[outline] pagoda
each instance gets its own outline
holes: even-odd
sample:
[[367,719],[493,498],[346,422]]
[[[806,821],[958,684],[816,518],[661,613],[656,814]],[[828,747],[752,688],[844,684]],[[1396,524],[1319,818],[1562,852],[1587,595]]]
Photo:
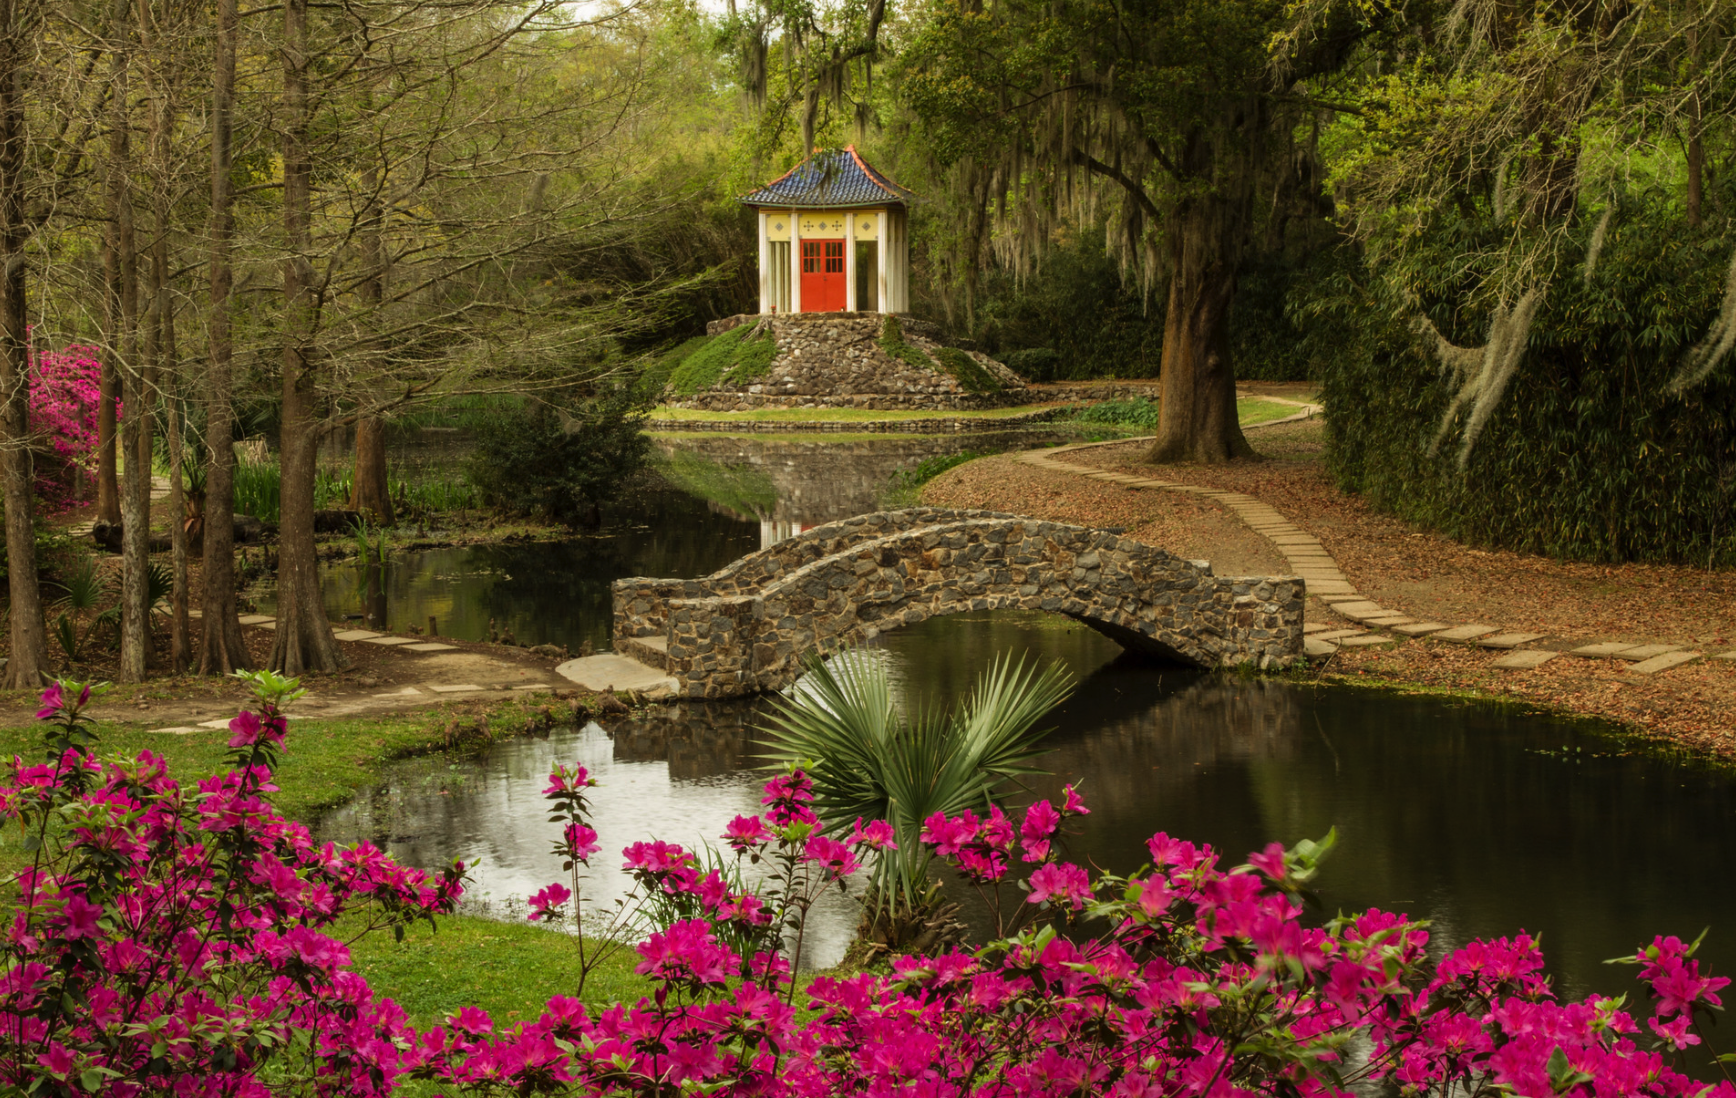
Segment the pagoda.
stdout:
[[915,196],[873,168],[853,148],[820,151],[778,179],[741,198],[742,203],[758,212],[760,314],[859,312],[901,313],[908,311],[908,210]]

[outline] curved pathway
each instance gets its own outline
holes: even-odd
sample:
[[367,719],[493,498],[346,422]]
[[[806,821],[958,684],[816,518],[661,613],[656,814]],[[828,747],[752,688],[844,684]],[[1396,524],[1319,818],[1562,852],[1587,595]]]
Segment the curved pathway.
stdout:
[[[1311,623],[1305,626],[1306,655],[1318,659],[1331,657],[1339,647],[1361,647],[1394,644],[1399,638],[1389,633],[1463,643],[1502,652],[1492,665],[1509,671],[1535,668],[1565,653],[1550,649],[1525,647],[1545,639],[1546,634],[1509,630],[1483,624],[1420,621],[1382,606],[1358,593],[1319,539],[1291,523],[1275,508],[1247,494],[1110,471],[1065,460],[1061,454],[1151,440],[1152,435],[1021,452],[1017,460],[1044,470],[1119,484],[1131,490],[1153,490],[1183,493],[1216,500],[1269,541],[1306,583],[1308,592],[1348,624]],[[1632,645],[1620,641],[1582,645],[1565,654],[1626,661],[1631,671],[1647,675],[1696,661],[1706,654],[1680,645]],[[1299,421],[1320,414],[1320,406],[1285,400],[1304,409],[1296,415],[1245,427],[1245,431]],[[1714,659],[1736,662],[1735,650],[1716,654]]]

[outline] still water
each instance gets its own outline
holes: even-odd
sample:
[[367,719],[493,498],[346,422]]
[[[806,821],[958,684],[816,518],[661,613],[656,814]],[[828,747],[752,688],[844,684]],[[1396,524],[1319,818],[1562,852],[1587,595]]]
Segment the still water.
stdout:
[[[1337,828],[1340,841],[1319,882],[1328,912],[1379,906],[1430,919],[1442,947],[1522,929],[1541,935],[1557,985],[1570,994],[1629,988],[1630,971],[1601,964],[1662,932],[1688,937],[1713,928],[1702,953],[1719,973],[1736,967],[1736,788],[1725,773],[1692,768],[1585,727],[1500,706],[1341,688],[1226,679],[1160,669],[1121,657],[1115,645],[1063,619],[1021,613],[938,619],[883,637],[882,649],[905,701],[956,701],[993,652],[1008,651],[1064,660],[1080,679],[1073,697],[1053,714],[1047,778],[1031,783],[1036,795],[1057,796],[1064,782],[1079,781],[1093,809],[1072,843],[1074,859],[1124,873],[1145,862],[1144,839],[1159,830],[1213,844],[1235,858],[1274,839],[1287,844]],[[374,793],[327,817],[320,830],[331,839],[371,838],[415,865],[478,860],[477,890],[499,914],[560,874],[540,793],[551,762],[581,760],[598,776],[597,821],[604,852],[586,887],[598,899],[618,896],[625,885],[612,856],[629,842],[654,837],[688,843],[718,835],[732,815],[758,810],[753,703],[665,708],[648,717],[503,744],[471,763],[408,762]],[[848,902],[835,902],[818,914],[819,934],[803,963],[823,967],[841,956],[857,918]]]
[[[1043,797],[1076,780],[1093,806],[1070,850],[1074,859],[1124,873],[1145,862],[1144,839],[1159,830],[1216,845],[1234,860],[1268,842],[1317,838],[1336,826],[1340,843],[1319,880],[1327,912],[1381,906],[1432,920],[1438,947],[1524,930],[1541,935],[1552,973],[1565,993],[1633,990],[1629,969],[1603,965],[1662,932],[1689,938],[1711,928],[1703,953],[1715,973],[1736,970],[1736,786],[1728,772],[1699,768],[1581,725],[1493,705],[1352,689],[1200,676],[1127,660],[1115,645],[1069,621],[1039,615],[997,614],[937,619],[882,637],[877,647],[907,704],[956,702],[997,652],[1063,661],[1079,680],[1072,698],[1053,714],[1047,778],[1031,785]],[[375,612],[389,629],[439,616],[444,633],[480,637],[492,618],[525,643],[607,644],[610,580],[627,575],[698,576],[805,526],[870,509],[891,471],[966,441],[951,439],[866,446],[731,439],[664,442],[670,486],[639,493],[599,536],[549,544],[444,550],[410,555],[368,572],[343,563],[326,570],[327,603],[335,615]],[[495,915],[523,918],[523,897],[561,876],[540,791],[552,763],[582,761],[599,779],[596,822],[604,851],[586,884],[588,898],[606,903],[624,889],[615,853],[630,842],[654,837],[691,844],[716,836],[734,814],[757,811],[756,702],[667,707],[634,718],[502,744],[473,761],[408,760],[383,784],[322,821],[325,838],[373,840],[407,862],[431,868],[457,858],[477,863],[474,905]],[[817,915],[804,966],[826,966],[840,958],[858,918],[850,900],[836,896]]]

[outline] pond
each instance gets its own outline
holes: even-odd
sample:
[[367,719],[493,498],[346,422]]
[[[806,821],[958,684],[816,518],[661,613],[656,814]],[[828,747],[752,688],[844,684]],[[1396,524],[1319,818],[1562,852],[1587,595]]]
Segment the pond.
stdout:
[[[1713,928],[1703,952],[1716,973],[1736,968],[1736,883],[1722,868],[1736,863],[1736,787],[1726,773],[1696,769],[1593,729],[1495,704],[1163,670],[1125,658],[1113,644],[1063,618],[1001,613],[938,619],[882,637],[881,649],[906,700],[954,701],[996,651],[1064,660],[1080,679],[1073,697],[1053,715],[1047,778],[1031,783],[1038,795],[1057,796],[1064,781],[1078,781],[1093,809],[1070,848],[1074,859],[1124,873],[1145,862],[1144,840],[1157,830],[1213,844],[1234,860],[1274,839],[1288,844],[1338,828],[1339,842],[1319,881],[1327,912],[1377,906],[1431,919],[1439,947],[1523,929],[1541,935],[1556,984],[1570,994],[1629,989],[1632,971],[1602,964],[1663,932],[1688,938]],[[735,813],[756,811],[760,781],[752,738],[757,709],[752,703],[669,708],[627,721],[501,744],[473,762],[406,762],[375,792],[326,817],[319,830],[327,839],[371,839],[412,864],[434,867],[456,857],[478,862],[476,894],[488,911],[522,919],[522,898],[560,876],[540,791],[552,763],[581,761],[598,777],[597,824],[604,852],[586,887],[591,895],[613,897],[624,887],[614,854],[629,842],[656,837],[689,844],[717,835]],[[819,934],[803,963],[826,966],[842,956],[857,919],[849,902],[834,902],[817,915]]]
[[[605,511],[602,529],[554,543],[476,545],[394,554],[383,566],[341,562],[321,567],[325,605],[333,620],[358,620],[377,630],[403,630],[435,618],[442,636],[485,640],[492,623],[523,645],[563,644],[576,653],[587,640],[597,650],[608,649],[611,617],[610,583],[625,576],[690,577],[709,574],[747,553],[823,523],[875,510],[895,473],[936,455],[1032,447],[1056,437],[1040,431],[981,435],[905,436],[835,441],[819,436],[657,436],[659,474]],[[264,590],[254,597],[261,612],[274,613],[273,592]]]
[[[1726,771],[1699,768],[1591,727],[1484,702],[1200,675],[1138,663],[1091,630],[1047,615],[987,614],[938,619],[883,636],[876,646],[907,702],[951,703],[1001,651],[1064,661],[1079,680],[1072,698],[1055,713],[1045,764],[1055,776],[1031,784],[1044,797],[1077,780],[1093,807],[1070,852],[1078,860],[1125,873],[1145,861],[1144,839],[1159,830],[1216,846],[1232,861],[1274,839],[1288,844],[1338,828],[1339,842],[1319,881],[1327,912],[1383,906],[1432,920],[1437,947],[1524,930],[1541,935],[1553,976],[1566,994],[1633,989],[1630,970],[1602,964],[1661,933],[1690,938],[1712,928],[1702,954],[1720,974],[1736,968],[1736,785]],[[990,447],[965,437],[861,442],[706,437],[660,441],[669,485],[637,494],[599,535],[560,542],[429,551],[394,559],[381,571],[340,564],[326,570],[327,603],[335,615],[375,611],[388,628],[437,616],[448,634],[481,637],[492,618],[525,643],[607,646],[610,580],[626,575],[699,576],[802,528],[873,508],[891,473],[935,453]],[[540,791],[552,763],[582,761],[602,782],[595,797],[603,851],[586,889],[595,899],[620,894],[615,851],[648,837],[692,844],[716,836],[734,814],[758,811],[757,702],[657,708],[629,719],[505,743],[470,761],[418,760],[397,765],[383,784],[320,823],[324,838],[369,838],[413,865],[478,862],[471,909],[522,919],[524,897],[561,876]],[[858,917],[850,901],[836,897],[820,913],[803,965],[825,967],[843,955]]]

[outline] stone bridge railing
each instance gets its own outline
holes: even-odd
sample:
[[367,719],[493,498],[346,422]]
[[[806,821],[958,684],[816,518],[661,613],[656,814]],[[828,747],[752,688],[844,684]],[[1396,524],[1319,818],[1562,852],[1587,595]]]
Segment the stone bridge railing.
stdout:
[[1300,578],[1225,578],[1212,575],[1209,563],[1188,561],[1111,532],[993,513],[920,508],[865,516],[823,526],[744,558],[710,577],[697,580],[622,579],[614,583],[615,650],[669,671],[687,698],[727,697],[780,688],[796,678],[811,652],[828,653],[934,616],[989,609],[1036,609],[1072,616],[1131,649],[1202,668],[1249,663],[1268,669],[1301,657],[1304,584]]

